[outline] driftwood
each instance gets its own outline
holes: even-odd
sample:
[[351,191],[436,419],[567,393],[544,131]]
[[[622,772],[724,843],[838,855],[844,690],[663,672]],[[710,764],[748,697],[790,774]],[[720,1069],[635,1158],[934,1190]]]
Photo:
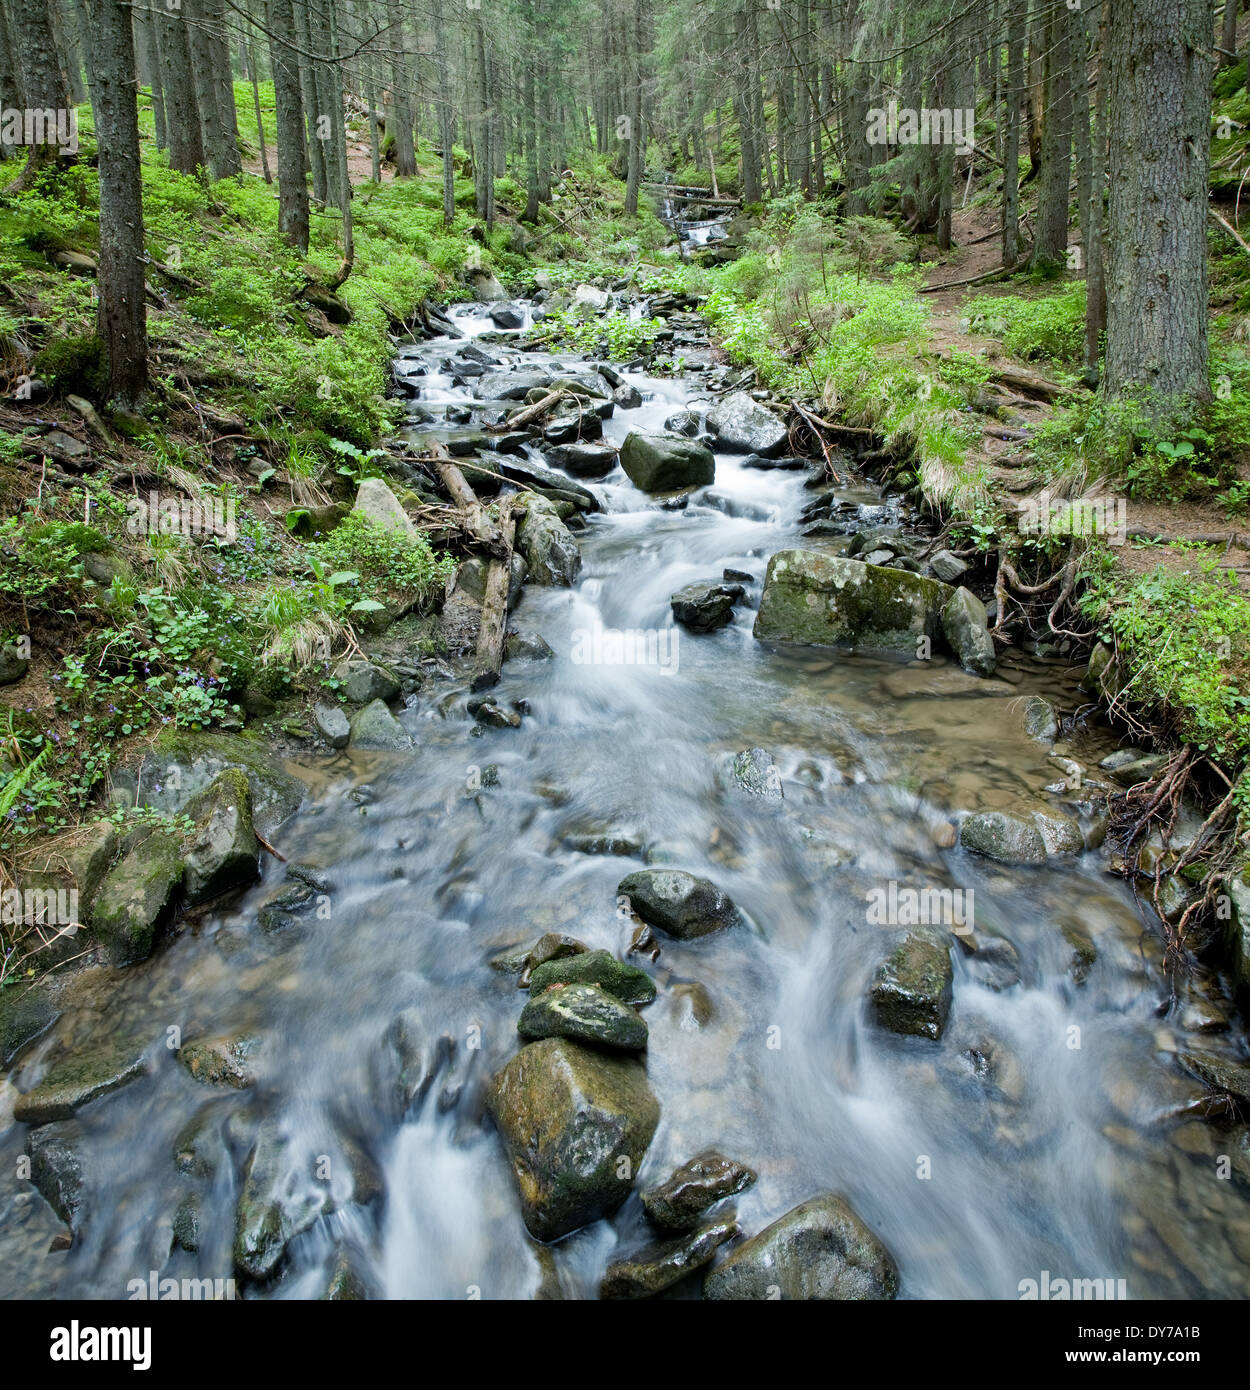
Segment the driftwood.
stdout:
[[476,691],[495,685],[500,677],[507,621],[507,606],[515,521],[511,501],[505,498],[499,506],[499,531],[503,545],[503,552],[492,559],[487,575],[481,609],[481,622],[475,656],[476,669],[471,688]]
[[[434,465],[446,491],[461,514],[460,525],[471,539],[483,545],[494,555],[500,554],[506,545],[499,528],[476,496],[446,448],[437,441],[432,441],[431,449]],[[510,542],[506,542],[507,548],[510,554]]]
[[550,393],[537,402],[500,424],[485,427],[485,433],[501,433],[525,427],[539,418],[569,393],[561,389]]

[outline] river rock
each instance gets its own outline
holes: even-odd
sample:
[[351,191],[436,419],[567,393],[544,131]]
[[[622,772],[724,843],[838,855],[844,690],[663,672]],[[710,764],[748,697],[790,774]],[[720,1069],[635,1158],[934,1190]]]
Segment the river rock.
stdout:
[[[78,891],[78,917],[83,922],[90,922],[92,908],[102,882],[117,852],[120,840],[115,826],[106,819],[86,824],[41,844],[37,861],[40,866],[25,869],[21,875],[20,886],[23,892],[28,889],[44,892]],[[0,1026],[0,1048],[3,1044],[3,1030]]]
[[436,1076],[454,1052],[454,1041],[447,1035],[433,1033],[417,1009],[411,1007],[402,1011],[387,1028],[376,1056],[378,1087],[382,1100],[397,1120],[402,1120],[412,1106],[426,1095]]
[[1058,720],[1053,706],[1044,698],[1034,695],[1026,700],[1022,714],[1024,728],[1029,737],[1043,743],[1052,744],[1058,736]]
[[615,406],[620,409],[632,409],[639,408],[643,403],[643,397],[638,388],[631,383],[626,383],[614,389],[612,393],[612,400]]
[[908,933],[906,937],[879,966],[872,986],[871,997],[877,1021],[884,1027],[896,1033],[940,1039],[948,1019],[952,995],[953,971],[947,937],[936,929],[918,929]]
[[554,1240],[615,1211],[627,1196],[659,1121],[660,1108],[647,1083],[642,1063],[612,1056],[563,1038],[548,1038],[524,1047],[493,1079],[487,1103],[508,1150],[527,1228],[540,1241]]
[[526,560],[530,582],[545,586],[571,586],[580,572],[582,561],[579,546],[561,520],[555,505],[544,497],[529,494],[524,514],[517,533],[516,545]]
[[731,899],[711,881],[681,870],[656,868],[636,871],[620,881],[617,888],[618,897],[627,898],[633,911],[647,923],[678,939],[686,940],[717,932],[736,924],[742,919]]
[[947,584],[955,584],[968,569],[967,563],[953,554],[947,549],[941,549],[930,558],[929,565],[935,578]]
[[710,1150],[696,1156],[674,1171],[664,1183],[642,1194],[642,1204],[648,1217],[665,1231],[693,1231],[709,1208],[728,1197],[739,1194],[754,1184],[758,1175],[750,1168],[715,1151]]
[[139,803],[165,813],[179,812],[189,799],[213,781],[226,768],[239,767],[247,774],[251,794],[253,819],[257,832],[269,839],[298,808],[305,794],[304,784],[283,769],[277,756],[259,736],[186,732],[165,733],[145,756],[139,774]]
[[[602,511],[601,504],[595,494],[561,474],[528,460],[499,459],[498,470],[511,481],[518,482],[528,488],[541,493],[551,502],[571,502],[577,510],[590,513]],[[592,445],[569,445],[561,447],[572,448],[578,447],[591,448],[599,447]]]
[[784,795],[779,769],[768,751],[761,748],[751,748],[735,754],[729,762],[723,780],[731,787],[766,800],[781,800]]
[[263,1122],[244,1166],[243,1180],[236,1210],[233,1255],[235,1268],[245,1276],[259,1281],[269,1278],[282,1262],[288,1243],[313,1225],[331,1200],[329,1187],[314,1180],[311,1174],[294,1171],[287,1139],[275,1119]]
[[950,647],[964,668],[982,676],[992,675],[997,661],[993,638],[989,635],[986,609],[979,599],[965,588],[957,588],[941,609],[942,630]]
[[186,871],[180,837],[160,829],[154,829],[136,843],[103,880],[92,913],[92,925],[113,965],[125,966],[147,958],[151,953],[157,929],[169,910]]
[[966,816],[960,827],[960,843],[964,848],[1000,863],[1015,866],[1038,865],[1053,856],[1080,853],[1084,847],[1084,838],[1076,822],[1049,812],[1035,812],[1027,816],[995,811],[983,811]]
[[592,442],[602,437],[603,429],[602,414],[594,407],[573,408],[563,407],[557,410],[543,429],[543,439],[547,445],[558,446],[585,441]]
[[493,273],[485,269],[478,269],[470,274],[469,281],[476,300],[482,303],[494,303],[506,300],[508,294]]
[[343,749],[348,745],[351,729],[346,713],[338,706],[322,702],[315,705],[313,713],[314,721],[318,731],[332,749]]
[[398,698],[401,692],[400,684],[391,671],[382,666],[366,660],[357,659],[346,663],[335,673],[343,682],[342,693],[349,703],[364,705],[378,699],[388,704]]
[[511,631],[505,637],[504,651],[505,659],[509,661],[520,660],[548,660],[554,658],[555,652],[540,634],[531,632]]
[[519,728],[522,721],[519,711],[505,709],[493,698],[486,696],[480,696],[467,701],[467,711],[479,724],[497,728]]
[[784,423],[744,392],[736,391],[724,398],[707,414],[707,427],[716,438],[717,446],[723,451],[771,457],[781,454],[788,440],[788,432]]
[[1242,1106],[1250,1107],[1250,1064],[1212,1053],[1191,1050],[1177,1053],[1177,1060],[1184,1068],[1213,1090],[1229,1095]]
[[574,304],[587,306],[596,310],[601,310],[607,307],[610,297],[607,291],[595,287],[587,284],[581,284],[574,289],[573,300]]
[[26,1140],[26,1153],[30,1160],[30,1180],[60,1219],[75,1233],[80,1229],[84,1212],[85,1182],[80,1152],[83,1136],[79,1125],[71,1120],[44,1125],[31,1131]]
[[675,621],[694,632],[711,632],[732,622],[734,602],[744,596],[742,586],[713,583],[694,583],[684,587],[672,596],[670,602]]
[[18,982],[0,991],[0,1065],[5,1065],[17,1055],[26,1044],[46,1031],[60,1016],[51,981],[43,980],[30,984]]
[[620,449],[620,463],[629,478],[640,490],[650,493],[670,492],[710,485],[715,479],[715,462],[712,452],[702,445],[679,435],[650,435],[634,431],[628,435]]
[[145,1074],[144,1045],[133,1038],[112,1038],[96,1043],[89,1043],[71,1053],[61,1054],[52,1064],[43,1080],[19,1098],[14,1108],[14,1117],[20,1122],[36,1125],[70,1118],[81,1108],[99,1097],[116,1090]]
[[522,311],[510,303],[495,303],[489,311],[489,316],[497,328],[508,330],[518,329],[524,326],[524,315]]
[[198,823],[183,849],[184,876],[183,885],[187,905],[195,906],[227,891],[253,882],[259,875],[260,846],[253,827],[250,788],[245,772],[237,768],[224,770],[211,785],[187,803],[183,812]]
[[554,985],[594,984],[623,1003],[632,1006],[646,1005],[656,998],[656,986],[650,976],[639,967],[619,960],[605,949],[580,953],[549,961],[535,968],[529,980],[531,990],[537,994]]
[[558,445],[547,451],[550,461],[574,476],[595,479],[603,478],[615,469],[618,459],[617,449],[613,445],[575,442]]
[[350,721],[351,734],[350,747],[354,749],[377,750],[405,750],[411,747],[411,739],[381,700],[374,700],[356,713]]
[[531,978],[531,996],[520,1016],[518,1031],[527,1039],[564,1037],[632,1052],[646,1049],[648,1032],[646,1023],[628,1006],[595,984],[588,983],[535,985]]
[[1225,919],[1224,944],[1235,987],[1240,992],[1250,991],[1250,867],[1226,879],[1225,890],[1228,899]]
[[473,394],[477,399],[502,401],[511,400],[522,400],[534,389],[546,391],[550,380],[549,373],[540,369],[528,369],[517,371],[492,371],[479,378],[473,388]]
[[776,552],[769,562],[753,632],[757,639],[815,645],[915,653],[922,638],[937,639],[941,626],[940,614],[950,591],[940,583],[905,571],[870,566],[857,561],[804,550]]
[[600,1285],[600,1298],[605,1299],[637,1299],[654,1297],[711,1262],[718,1248],[739,1233],[736,1217],[728,1216],[672,1239],[647,1246],[612,1262],[605,1272]]
[[404,536],[417,537],[418,529],[386,482],[379,478],[365,478],[360,482],[353,510],[387,531],[396,532]]
[[244,1033],[193,1040],[179,1048],[178,1058],[193,1078],[207,1085],[226,1086],[239,1090],[248,1089],[256,1084],[256,1074],[251,1060],[261,1048],[262,1040],[257,1034]]
[[899,1280],[897,1265],[883,1245],[839,1195],[827,1194],[803,1203],[736,1249],[704,1279],[704,1297],[719,1300],[769,1299],[776,1288],[783,1300],[891,1300],[897,1295]]
[[699,415],[692,411],[685,410],[676,412],[665,419],[664,424],[664,430],[672,434],[693,438],[700,432],[701,424]]

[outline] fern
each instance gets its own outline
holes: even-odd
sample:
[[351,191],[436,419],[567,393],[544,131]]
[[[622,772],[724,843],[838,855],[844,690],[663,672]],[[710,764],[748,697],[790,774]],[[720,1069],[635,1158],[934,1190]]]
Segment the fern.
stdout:
[[6,816],[21,794],[27,784],[41,768],[51,751],[49,747],[44,747],[31,761],[21,768],[14,771],[0,786],[0,819]]

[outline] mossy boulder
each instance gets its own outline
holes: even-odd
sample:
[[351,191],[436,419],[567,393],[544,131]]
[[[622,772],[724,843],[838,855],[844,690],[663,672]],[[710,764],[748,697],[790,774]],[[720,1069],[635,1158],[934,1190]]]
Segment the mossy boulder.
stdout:
[[915,654],[922,639],[939,640],[942,630],[941,613],[952,592],[946,585],[910,572],[804,550],[788,550],[775,553],[769,563],[753,632],[759,640]]
[[144,1045],[134,1037],[111,1038],[81,1047],[54,1060],[43,1080],[19,1098],[14,1108],[14,1116],[19,1121],[36,1125],[70,1118],[86,1104],[129,1083],[145,1073]]
[[627,1196],[659,1121],[661,1107],[648,1086],[642,1063],[600,1052],[565,1038],[548,1038],[525,1047],[494,1077],[488,1097],[489,1108],[507,1147],[528,1231],[539,1240],[551,1241],[614,1212]]
[[92,925],[112,964],[125,966],[147,958],[151,953],[158,928],[169,914],[185,872],[181,837],[158,828],[141,838],[103,880],[92,911]]
[[584,983],[566,984],[554,983],[537,990],[531,982],[531,996],[522,1011],[518,1024],[518,1032],[527,1039],[566,1037],[623,1051],[637,1052],[646,1049],[648,1034],[647,1025],[634,1010],[595,984]]
[[258,833],[268,838],[300,807],[306,786],[283,768],[278,758],[261,738],[248,735],[178,731],[163,735],[145,757],[139,771],[139,803],[165,813],[176,813],[228,768],[238,768],[248,775],[254,824]]
[[918,929],[909,933],[878,967],[871,990],[871,998],[878,1023],[896,1033],[940,1039],[948,1019],[952,995],[953,974],[948,938],[938,930]]
[[178,1052],[178,1058],[193,1078],[207,1085],[226,1086],[240,1090],[251,1088],[257,1082],[253,1059],[262,1047],[262,1039],[255,1034],[241,1033],[193,1040],[183,1045]]
[[531,493],[528,497],[523,516],[519,523],[516,536],[516,546],[526,562],[528,581],[537,585],[570,587],[580,572],[582,561],[579,547],[560,517],[557,505],[545,497]]
[[680,435],[649,435],[634,431],[628,435],[620,450],[620,465],[634,485],[646,493],[662,493],[706,486],[715,480],[715,461],[712,452],[704,446]]
[[652,1002],[656,995],[656,987],[650,976],[641,968],[619,960],[606,950],[596,950],[549,961],[534,969],[529,981],[531,990],[537,994],[553,985],[595,984],[626,1005],[639,1006]]
[[259,876],[260,846],[253,827],[250,787],[247,776],[241,769],[233,768],[224,771],[203,791],[189,801],[183,811],[197,823],[184,850],[184,891],[187,905],[197,905],[232,889],[248,885]]
[[888,1250],[840,1196],[828,1193],[801,1204],[733,1251],[704,1281],[704,1297],[715,1300],[767,1299],[779,1293],[783,1300],[889,1301],[897,1296],[900,1274]]

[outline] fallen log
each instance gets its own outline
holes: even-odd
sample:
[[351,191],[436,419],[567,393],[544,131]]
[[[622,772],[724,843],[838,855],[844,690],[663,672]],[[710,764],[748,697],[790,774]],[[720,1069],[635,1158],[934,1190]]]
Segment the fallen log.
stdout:
[[486,426],[484,432],[489,433],[501,433],[525,427],[540,417],[553,406],[568,395],[567,391],[560,389],[550,393],[537,402],[499,424]]
[[[437,441],[431,441],[431,456],[436,470],[449,496],[461,513],[461,528],[474,540],[486,547],[492,555],[500,554],[505,544],[500,529],[491,518],[487,510],[478,499],[445,447]],[[507,545],[510,553],[510,541]]]
[[1010,367],[995,367],[990,379],[1008,386],[1022,393],[1041,397],[1048,401],[1052,401],[1068,393],[1068,388],[1018,368]]
[[499,506],[499,530],[504,550],[491,561],[486,579],[481,610],[481,622],[475,655],[476,670],[470,687],[476,691],[495,685],[500,677],[507,621],[507,603],[510,580],[515,519],[510,499],[504,499]]

